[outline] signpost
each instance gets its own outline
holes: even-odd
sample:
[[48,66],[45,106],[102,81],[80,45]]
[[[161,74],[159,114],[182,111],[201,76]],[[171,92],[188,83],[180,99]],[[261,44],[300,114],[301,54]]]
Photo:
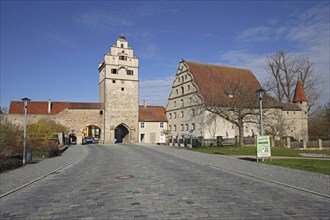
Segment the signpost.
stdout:
[[263,162],[265,157],[269,157],[271,161],[271,152],[270,137],[268,136],[257,136],[257,163],[260,157],[261,157]]

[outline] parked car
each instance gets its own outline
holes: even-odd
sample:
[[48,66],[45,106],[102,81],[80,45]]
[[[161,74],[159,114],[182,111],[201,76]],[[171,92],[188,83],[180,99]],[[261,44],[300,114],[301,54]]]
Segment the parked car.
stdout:
[[99,142],[99,138],[98,137],[94,137],[93,142],[94,143],[98,143]]
[[93,141],[92,137],[85,137],[85,144],[89,144],[94,142]]

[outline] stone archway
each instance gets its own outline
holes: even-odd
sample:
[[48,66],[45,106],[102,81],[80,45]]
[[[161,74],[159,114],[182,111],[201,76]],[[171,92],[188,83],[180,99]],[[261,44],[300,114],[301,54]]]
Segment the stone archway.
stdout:
[[116,143],[130,143],[130,139],[129,130],[127,126],[123,124],[118,125],[115,129],[115,135]]
[[88,138],[87,139],[94,143],[98,143],[100,139],[101,133],[101,128],[96,125],[89,125],[87,126],[83,129],[82,134],[83,139],[84,139]]

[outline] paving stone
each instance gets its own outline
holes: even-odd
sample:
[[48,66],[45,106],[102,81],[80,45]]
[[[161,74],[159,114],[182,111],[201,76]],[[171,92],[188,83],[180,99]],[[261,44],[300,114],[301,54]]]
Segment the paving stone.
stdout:
[[[216,157],[193,152],[177,148],[172,148],[153,145],[146,146],[142,145],[121,145],[91,145],[83,147],[87,155],[76,164],[47,177],[19,191],[1,199],[1,219],[14,219],[18,218],[31,219],[314,219],[330,219],[329,198],[315,195],[258,179],[213,167],[227,166],[233,163],[232,167],[241,172],[246,172],[251,168],[257,169],[250,172],[265,173],[274,172],[277,176],[281,172],[287,172],[272,166],[249,165],[246,161],[225,157]],[[321,188],[324,184],[322,178],[314,179],[314,185],[320,181]],[[304,172],[305,180],[311,179],[308,172]],[[202,163],[213,165],[206,166]]]

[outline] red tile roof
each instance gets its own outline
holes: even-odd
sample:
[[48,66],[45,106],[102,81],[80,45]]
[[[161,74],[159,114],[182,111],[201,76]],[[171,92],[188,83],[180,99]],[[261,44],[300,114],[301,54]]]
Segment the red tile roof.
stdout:
[[[259,104],[256,92],[261,86],[257,79],[251,71],[247,69],[236,68],[195,62],[187,61],[181,61],[186,64],[189,70],[193,77],[194,81],[197,86],[199,90],[199,94],[202,96],[205,103],[218,105],[227,106],[237,97],[241,97],[240,99],[250,106],[251,104],[258,108]],[[273,98],[265,94],[264,104],[269,105],[273,107],[280,107],[280,103]],[[229,94],[234,94],[234,99],[229,98]]]
[[165,113],[165,108],[161,106],[139,106],[139,122],[166,122],[168,121],[166,116]]
[[295,92],[292,102],[294,103],[303,102],[307,102],[307,99],[305,95],[303,86],[301,80],[298,80],[296,85]]
[[[30,114],[49,114],[54,115],[58,114],[65,109],[103,109],[103,104],[101,103],[88,103],[66,102],[51,102],[51,111],[52,112],[48,113],[48,101],[31,101],[27,109],[27,113]],[[11,101],[9,109],[9,114],[24,114],[24,109],[23,102],[21,101]]]
[[284,111],[301,111],[301,108],[295,104],[291,103],[284,103],[281,105],[281,109]]

